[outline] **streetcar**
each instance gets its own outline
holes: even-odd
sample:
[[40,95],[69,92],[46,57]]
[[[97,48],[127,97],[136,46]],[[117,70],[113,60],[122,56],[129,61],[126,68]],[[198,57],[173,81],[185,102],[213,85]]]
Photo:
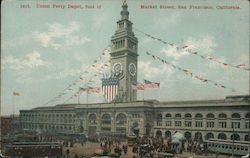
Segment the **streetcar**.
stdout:
[[22,157],[29,158],[39,158],[43,157],[52,158],[61,158],[62,156],[62,146],[58,143],[40,142],[16,142],[14,143],[8,144],[4,146],[4,155],[10,157],[19,157],[24,158]]
[[208,151],[210,152],[223,154],[230,155],[237,155],[241,156],[249,154],[250,151],[249,146],[250,148],[250,142],[248,141],[240,141],[232,140],[214,139],[210,139],[205,141],[205,145]]

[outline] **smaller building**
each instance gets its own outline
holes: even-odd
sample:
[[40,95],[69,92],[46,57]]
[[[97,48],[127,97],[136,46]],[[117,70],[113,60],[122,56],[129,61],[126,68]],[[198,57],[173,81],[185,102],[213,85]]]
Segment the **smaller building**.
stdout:
[[15,115],[12,115],[8,116],[1,116],[1,135],[3,136],[7,135],[10,131],[14,131],[19,129],[19,116],[17,115],[13,116]]

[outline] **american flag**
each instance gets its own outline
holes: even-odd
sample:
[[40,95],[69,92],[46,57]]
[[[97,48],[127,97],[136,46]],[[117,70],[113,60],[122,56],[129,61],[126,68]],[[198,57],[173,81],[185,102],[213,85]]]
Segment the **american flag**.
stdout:
[[102,91],[105,98],[108,102],[110,102],[114,100],[115,100],[116,97],[118,93],[118,90],[119,78],[106,78],[102,79]]
[[144,80],[145,85],[144,83],[144,89],[149,88],[159,88],[160,87],[160,83],[148,81],[149,80]]
[[88,87],[84,88],[80,87],[80,90],[87,93],[87,94],[94,93],[99,93],[100,92],[100,88],[98,87]]
[[138,83],[130,85],[132,86],[132,89],[137,90],[144,90],[144,84],[142,83]]

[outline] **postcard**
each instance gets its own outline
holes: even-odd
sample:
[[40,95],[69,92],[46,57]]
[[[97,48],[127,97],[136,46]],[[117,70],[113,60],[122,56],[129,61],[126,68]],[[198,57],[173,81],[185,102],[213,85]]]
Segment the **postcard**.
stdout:
[[[3,156],[42,157],[83,157],[87,156],[134,157],[172,157],[180,154],[187,157],[193,154],[211,156],[227,154],[241,156],[249,154],[250,119],[249,66],[249,1],[242,0],[121,0],[3,0],[1,4],[1,149]],[[32,146],[35,152],[28,148],[24,149],[20,146]],[[48,149],[53,143],[56,148]],[[235,142],[239,143],[239,148],[235,147]],[[224,146],[225,142],[232,146]],[[42,150],[47,152],[38,152]]]

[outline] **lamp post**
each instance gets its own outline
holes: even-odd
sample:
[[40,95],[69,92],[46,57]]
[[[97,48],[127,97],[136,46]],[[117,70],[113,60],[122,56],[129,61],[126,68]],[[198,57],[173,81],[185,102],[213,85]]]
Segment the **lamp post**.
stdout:
[[232,154],[232,158],[234,158],[234,138],[235,140],[234,135],[234,124],[235,126],[234,122],[232,125],[233,129],[233,136],[232,134],[233,138],[232,136],[233,141]]

